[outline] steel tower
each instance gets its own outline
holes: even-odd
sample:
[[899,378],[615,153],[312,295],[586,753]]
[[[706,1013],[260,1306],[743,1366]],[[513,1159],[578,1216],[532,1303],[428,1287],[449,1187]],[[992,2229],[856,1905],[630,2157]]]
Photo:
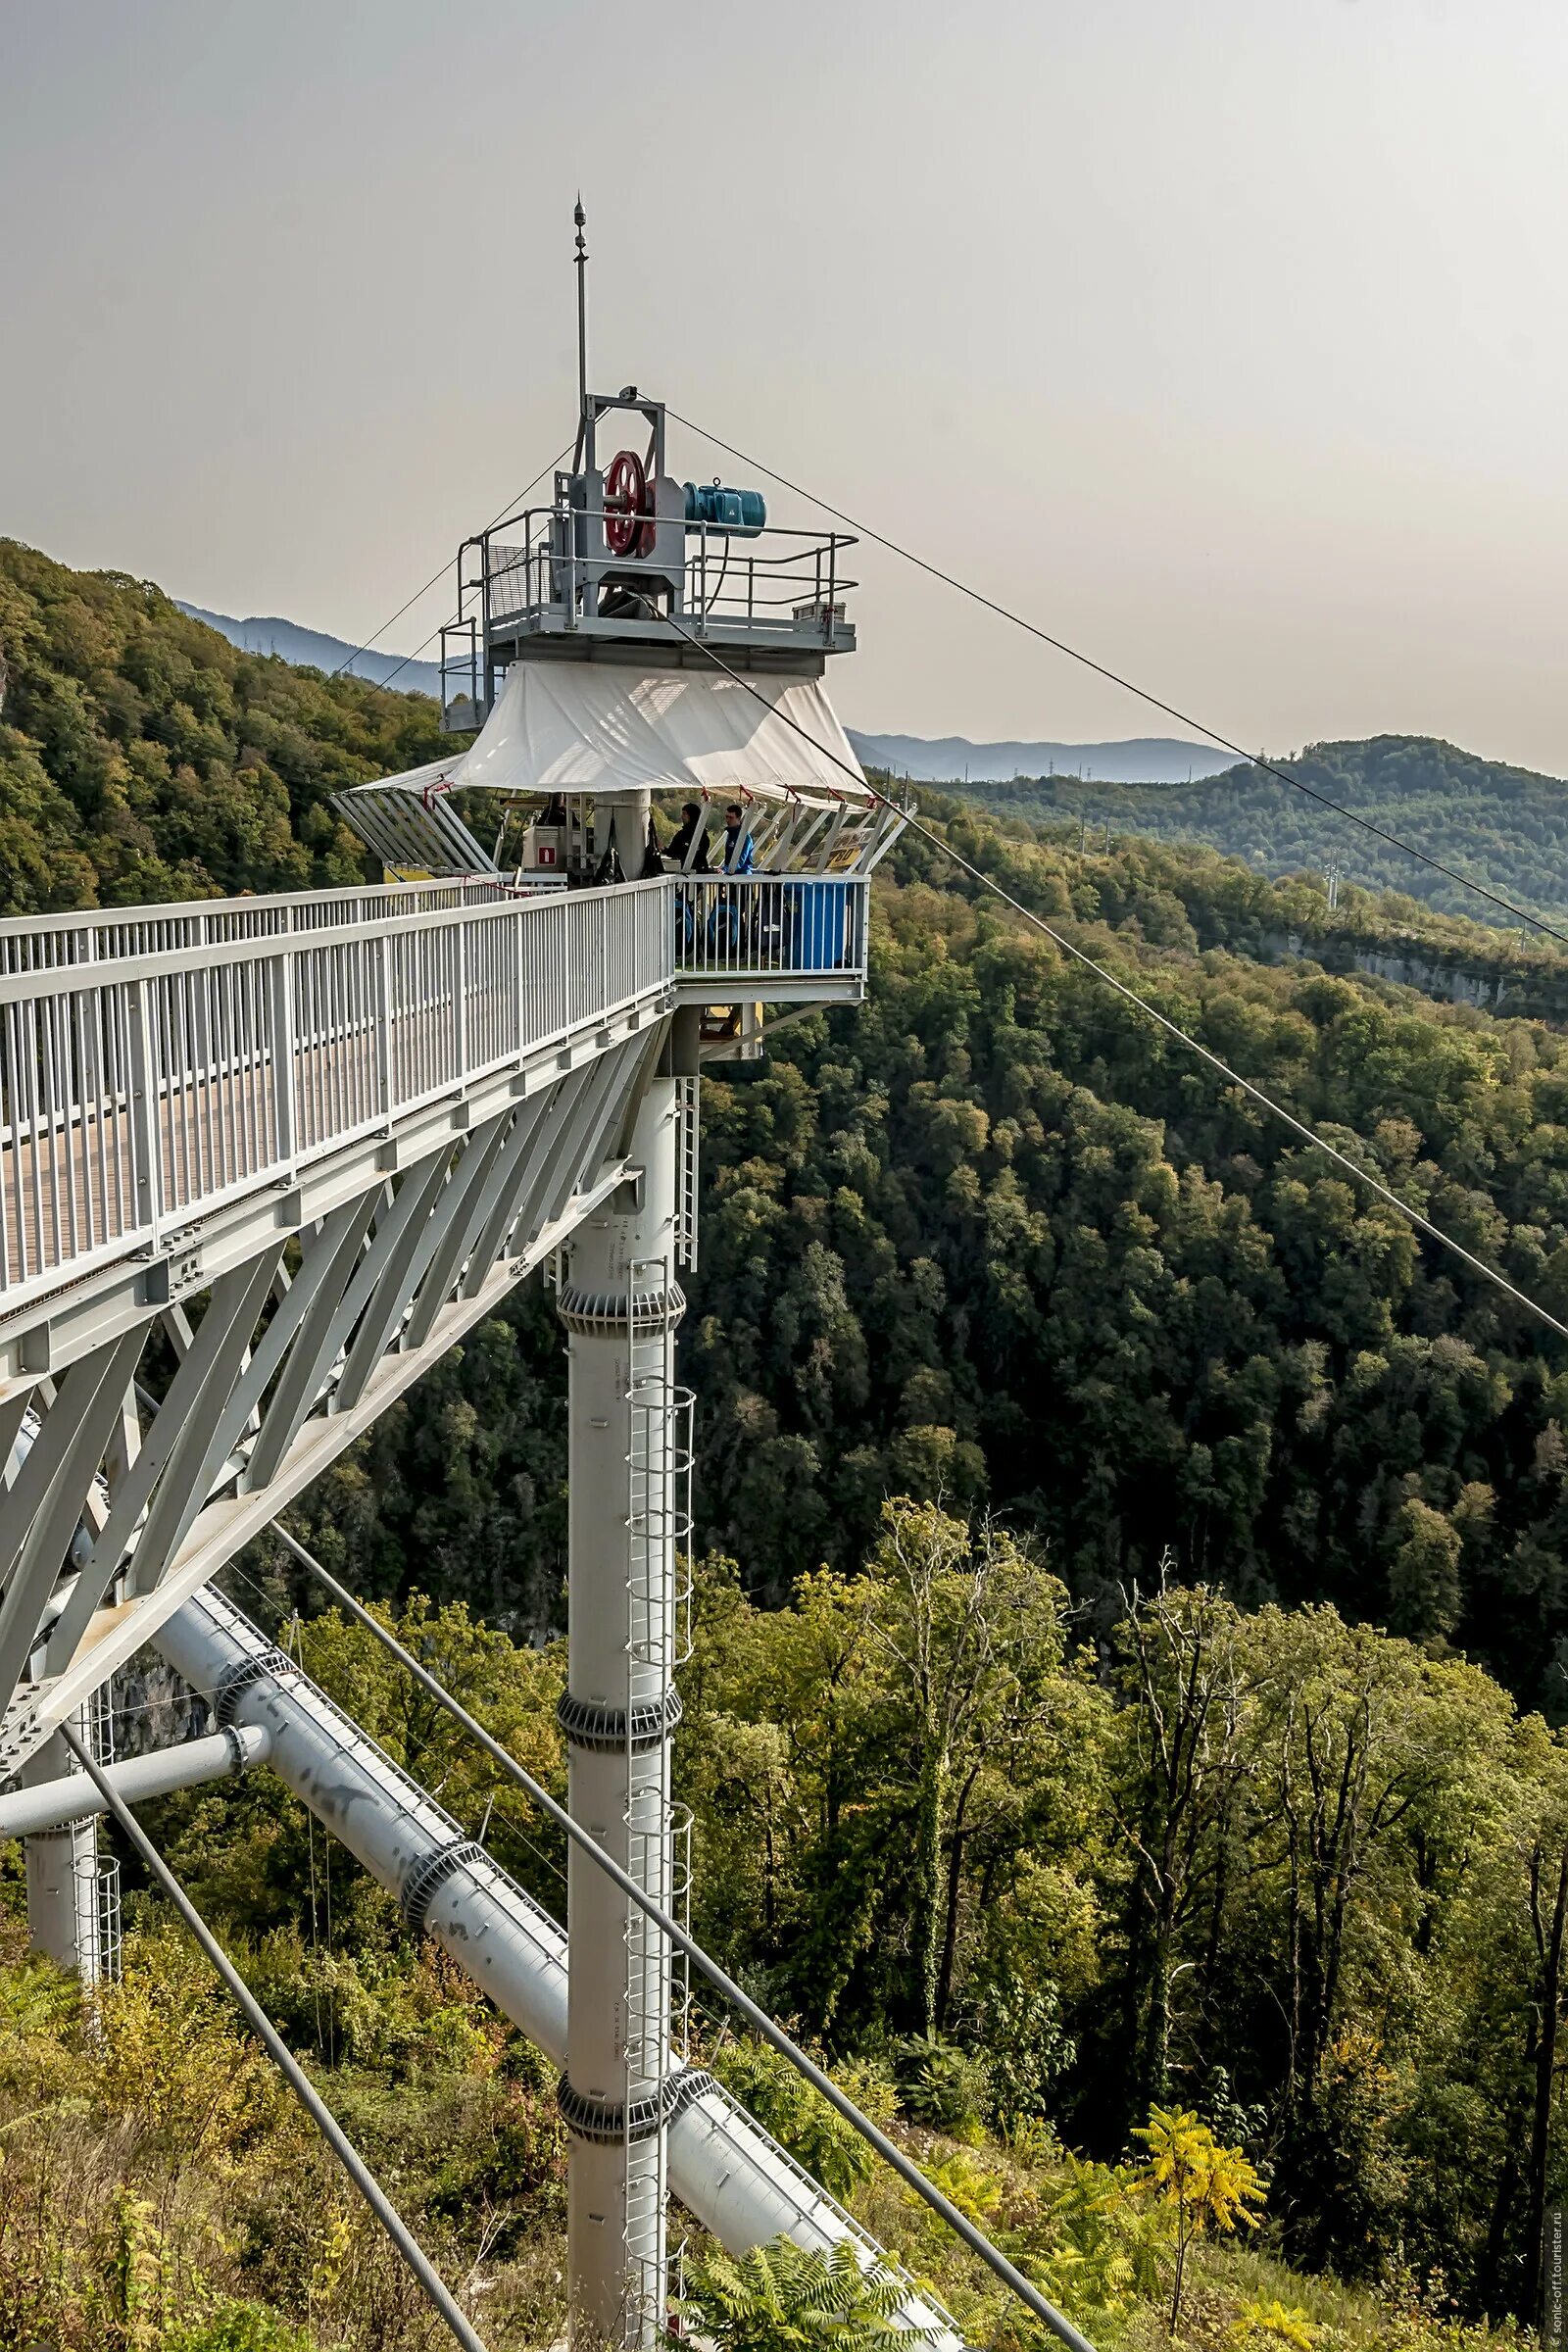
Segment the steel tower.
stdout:
[[[685,2059],[685,1992],[662,1937],[575,1847],[568,1882],[569,1977],[543,1923],[521,1990],[475,1935],[501,1874],[356,1733],[302,1697],[298,1672],[203,1588],[424,1369],[535,1267],[553,1269],[568,1356],[569,1810],[666,1911],[681,1911],[689,1866],[669,1770],[690,1589],[690,1401],[675,1384],[682,1271],[694,1261],[699,1076],[709,1060],[756,1058],[777,1008],[858,1001],[865,987],[868,876],[902,821],[864,783],[820,686],[828,657],[853,649],[843,537],[770,529],[760,495],[668,474],[663,408],[633,389],[598,396],[583,385],[576,459],[549,501],[465,543],[444,663],[450,725],[478,733],[444,761],[342,795],[339,805],[390,869],[383,887],[0,924],[0,1834],[25,1833],[32,1940],[93,1981],[113,1963],[114,1927],[85,1775],[67,1771],[59,1727],[90,1728],[120,1668],[150,1640],[211,1701],[214,1736],[118,1769],[137,1795],[270,1761],[401,1899],[420,1932],[461,1917],[463,1961],[562,2063],[561,2106],[570,2133],[568,2265],[574,2342],[646,2347],[663,2330],[670,2281],[664,2223],[673,2132],[681,2196],[734,2245],[785,2227],[824,2244],[855,2230]],[[600,462],[609,419],[630,420],[633,442]]]

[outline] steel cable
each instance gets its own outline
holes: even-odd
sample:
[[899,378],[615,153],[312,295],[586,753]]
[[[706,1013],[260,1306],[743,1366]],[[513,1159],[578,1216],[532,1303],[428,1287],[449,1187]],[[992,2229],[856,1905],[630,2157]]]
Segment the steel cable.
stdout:
[[669,408],[667,413],[700,437],[848,525],[851,529],[1110,683],[1280,782],[1303,794],[1340,816],[1544,935],[1568,947],[1568,933],[1339,802],[1260,754],[1250,753],[1230,738],[939,566]]
[[1402,1199],[1393,1189],[1229,1064],[1035,911],[1029,908],[930,828],[872,786],[833,751],[820,743],[779,705],[770,701],[691,632],[666,613],[665,622],[716,667],[796,731],[808,744],[886,808],[898,813],[914,832],[1143,1013],[1318,1150],[1323,1152],[1422,1232],[1504,1293],[1558,1335],[1568,1340],[1568,1326],[1531,1296]]

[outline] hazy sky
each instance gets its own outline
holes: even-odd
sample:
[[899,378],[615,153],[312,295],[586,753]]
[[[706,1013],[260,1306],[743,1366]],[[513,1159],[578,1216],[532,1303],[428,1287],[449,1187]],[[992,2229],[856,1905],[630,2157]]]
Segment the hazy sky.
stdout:
[[[593,376],[602,388],[632,379],[1250,746],[1410,728],[1568,775],[1567,9],[1561,0],[826,0],[563,4],[413,0],[0,0],[0,528],[76,565],[122,567],[200,604],[365,636],[570,437],[574,388],[570,203],[580,182],[591,220]],[[860,655],[834,667],[835,698],[852,724],[931,734],[1089,738],[1172,730],[1134,703],[878,554],[864,554]],[[381,641],[403,653],[442,617],[438,589]],[[718,462],[683,435],[676,469],[711,475]]]

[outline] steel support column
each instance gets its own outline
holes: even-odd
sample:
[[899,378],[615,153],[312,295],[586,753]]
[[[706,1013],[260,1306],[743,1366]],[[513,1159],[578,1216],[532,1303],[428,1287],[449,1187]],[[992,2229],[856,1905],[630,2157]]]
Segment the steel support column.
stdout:
[[[24,1849],[28,1937],[31,1948],[79,1978],[84,1987],[96,1984],[104,1973],[99,1891],[99,1863],[96,1819],[82,1817],[25,1837]],[[24,1786],[73,1777],[81,1781],[84,1815],[88,1813],[93,1792],[58,1734],[37,1750],[23,1774]],[[71,1726],[84,1740],[87,1736],[87,1709],[80,1709]]]
[[[628,1157],[639,1172],[575,1233],[558,1308],[568,1335],[568,1690],[560,1714],[569,1744],[569,1805],[573,1814],[664,1907],[673,1899],[668,1740],[678,1709],[671,1681],[677,1646],[672,1358],[674,1327],[684,1303],[673,1278],[677,1176],[675,1081],[654,1075],[638,1102]],[[652,2347],[662,2331],[666,2288],[664,2206],[670,2009],[668,1944],[575,1847],[568,1854],[569,2006],[562,2107],[569,2128],[568,2266],[573,2345]]]

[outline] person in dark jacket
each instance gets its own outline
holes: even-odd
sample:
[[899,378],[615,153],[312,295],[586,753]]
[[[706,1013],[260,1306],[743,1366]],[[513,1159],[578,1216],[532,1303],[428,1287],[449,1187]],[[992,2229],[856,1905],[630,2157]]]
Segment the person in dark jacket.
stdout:
[[[688,870],[703,874],[710,870],[707,841],[702,832],[702,808],[699,803],[686,803],[682,809],[682,822],[666,846],[664,854],[666,860],[678,871]],[[691,854],[694,838],[696,842],[695,856]],[[689,870],[687,864],[689,855],[691,859]]]

